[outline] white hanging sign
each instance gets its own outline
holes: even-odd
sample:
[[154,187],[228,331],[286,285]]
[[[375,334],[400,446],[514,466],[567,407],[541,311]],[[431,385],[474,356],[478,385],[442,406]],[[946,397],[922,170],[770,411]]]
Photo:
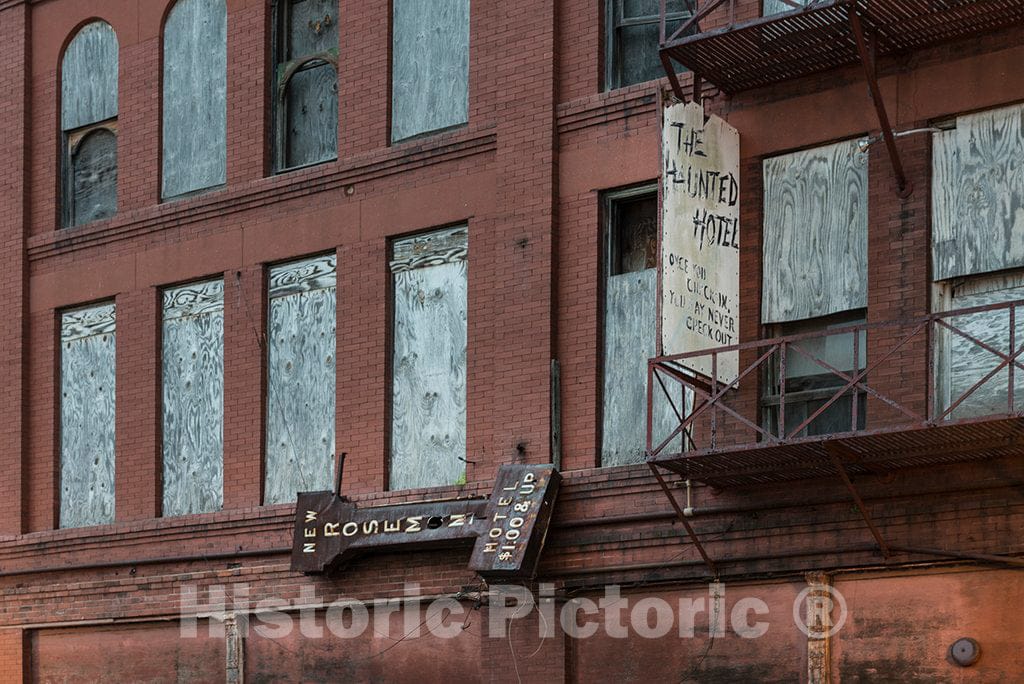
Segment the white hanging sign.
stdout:
[[[662,137],[663,175],[662,179],[661,280],[662,354],[671,355],[734,345],[739,343],[739,172],[740,164],[738,131],[720,118],[712,115],[706,122],[702,105],[691,102],[671,105],[664,110]],[[738,374],[738,351],[717,354],[717,381],[730,383]],[[713,357],[709,354],[684,360],[683,364],[699,375],[711,378]]]

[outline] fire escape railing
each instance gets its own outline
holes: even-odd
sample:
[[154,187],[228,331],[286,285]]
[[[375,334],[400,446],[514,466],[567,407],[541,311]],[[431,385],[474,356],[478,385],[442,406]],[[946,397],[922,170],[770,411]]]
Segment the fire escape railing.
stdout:
[[[839,434],[852,435],[927,427],[986,417],[1021,416],[1022,394],[1015,385],[1024,382],[1024,340],[1017,337],[1024,299],[935,313],[911,320],[859,324],[650,359],[648,366],[648,419],[647,450],[649,461],[673,454],[698,454],[733,449],[752,444],[767,446],[828,440]],[[849,399],[849,429],[827,434],[806,434],[813,423],[839,404],[845,397]],[[811,367],[827,380],[825,389],[794,394],[790,391],[794,362]],[[830,339],[849,340],[850,363],[844,368],[808,348],[813,343]],[[720,361],[725,354],[739,354],[739,370],[733,379],[698,376],[690,367],[721,367]],[[954,387],[951,376],[964,369],[961,362],[971,354],[988,359],[993,365],[970,376],[967,387]],[[655,401],[659,398],[669,404],[679,421],[668,434],[655,434]],[[795,424],[787,423],[786,410],[804,404],[809,393],[821,403]],[[976,329],[979,317],[996,324],[1001,340],[981,339]],[[998,408],[989,400],[978,406],[982,389],[1001,398]],[[884,412],[884,426],[873,427],[873,413]],[[765,392],[765,384],[771,384],[775,392]],[[872,382],[877,375],[884,382]]]

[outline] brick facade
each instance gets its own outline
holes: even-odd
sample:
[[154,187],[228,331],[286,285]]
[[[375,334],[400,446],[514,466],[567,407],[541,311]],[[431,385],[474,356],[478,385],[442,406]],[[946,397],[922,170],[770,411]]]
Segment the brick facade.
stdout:
[[[197,681],[225,658],[223,640],[174,641],[182,588],[247,583],[252,603],[269,596],[296,601],[311,586],[323,604],[337,598],[403,597],[403,583],[416,582],[423,597],[453,595],[476,583],[465,551],[421,551],[364,557],[337,578],[306,578],[287,569],[294,507],[262,505],[266,359],[265,271],[271,263],[337,250],[337,449],[348,453],[344,490],[361,503],[379,504],[487,494],[500,463],[551,461],[552,406],[560,409],[563,486],[537,580],[557,585],[557,603],[621,583],[636,597],[706,596],[708,575],[645,464],[601,469],[601,192],[656,181],[659,173],[659,92],[668,80],[601,92],[603,30],[597,3],[572,0],[471,4],[469,123],[463,128],[389,145],[389,1],[341,2],[338,160],[276,176],[268,174],[268,2],[228,0],[228,184],[198,196],[159,204],[161,28],[170,0],[0,0],[0,127],[0,292],[5,324],[0,330],[2,465],[0,509],[0,681],[89,678],[145,652]],[[808,680],[807,639],[784,620],[809,571],[827,571],[850,598],[852,627],[835,638],[829,668],[836,682],[920,677],[967,682],[1024,677],[1022,654],[1007,635],[1024,597],[1020,573],[913,555],[883,561],[843,487],[830,482],[721,491],[696,487],[694,525],[721,566],[728,592],[762,596],[781,624],[760,641],[730,637],[709,646],[705,632],[690,640],[538,639],[537,614],[515,622],[512,638],[461,637],[451,654],[463,669],[431,670],[438,646],[412,639],[374,660],[377,642],[358,641],[351,659],[340,649],[285,641],[280,647],[252,638],[245,647],[253,681],[315,677],[335,667],[352,680],[462,677],[487,681],[777,681]],[[389,309],[388,239],[463,221],[469,225],[467,485],[399,492],[387,492]],[[160,287],[221,275],[224,280],[224,511],[177,518],[160,518]],[[76,530],[58,530],[59,310],[106,299],[117,303],[116,523]],[[760,338],[762,158],[877,131],[862,72],[852,68],[706,103],[740,131],[742,156],[741,339]],[[857,486],[892,543],[984,553],[1022,553],[1024,463],[998,460],[860,479]],[[111,23],[120,41],[118,213],[110,220],[59,231],[59,58],[77,27],[96,16]],[[880,82],[894,126],[902,130],[974,110],[1024,101],[1024,30],[1017,28],[880,64]],[[929,312],[930,141],[927,135],[900,139],[899,148],[915,193],[900,200],[881,144],[870,157],[868,321],[888,321]],[[924,370],[922,348],[908,347],[890,375],[872,378],[896,395]],[[977,638],[985,655],[977,668],[960,670],[945,660],[945,649],[959,635]],[[490,609],[465,598],[471,623],[484,630]],[[174,681],[175,673],[121,670],[121,675]],[[560,362],[560,396],[552,398],[551,359]],[[739,16],[756,15],[757,1],[747,0]],[[745,401],[758,401],[753,383],[743,388]],[[925,397],[900,397],[921,410]],[[881,339],[867,362],[887,349]]]

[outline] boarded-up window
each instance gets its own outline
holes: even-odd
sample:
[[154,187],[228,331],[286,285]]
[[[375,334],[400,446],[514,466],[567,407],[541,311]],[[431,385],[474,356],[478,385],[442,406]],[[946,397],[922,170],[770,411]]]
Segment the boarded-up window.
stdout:
[[117,208],[117,142],[116,138],[118,105],[118,41],[110,25],[102,21],[95,21],[83,27],[70,42],[63,57],[61,69],[61,125],[64,143],[62,195],[62,223],[66,228],[114,216]]
[[275,10],[275,102],[275,166],[278,171],[322,162],[337,158],[338,94],[337,62],[338,52],[338,0],[278,0]]
[[958,117],[955,128],[934,135],[932,192],[933,214],[933,276],[936,281],[1024,266],[1024,125],[1024,105],[1010,107]]
[[[1024,346],[1024,305],[1014,308],[1014,331],[1011,339],[1010,307],[950,317],[942,320],[962,332],[952,331],[942,327],[936,327],[936,343],[939,405],[940,413],[957,401],[998,366],[1003,360],[991,350],[1007,355]],[[940,302],[945,310],[961,309],[1024,300],[1024,274],[1019,273],[949,282],[942,288]],[[1024,368],[1014,367],[1014,403],[1012,410],[1008,400],[1009,370],[1005,367],[983,383],[952,411],[950,418],[956,419],[1021,411],[1024,407]],[[1024,363],[1023,355],[1016,359],[1018,363]]]
[[465,476],[466,439],[467,266],[468,238],[466,226],[396,241],[393,245],[392,271],[394,296],[391,451],[390,486],[395,489],[451,485]]
[[867,297],[867,157],[859,151],[854,140],[766,159],[763,163],[764,194],[762,323],[779,323],[813,318],[866,307]]
[[269,279],[269,335],[265,502],[269,504],[294,501],[298,492],[331,489],[335,448],[336,257],[329,255],[271,268]]
[[[767,16],[792,11],[799,8],[793,6],[782,0],[763,0],[762,15]],[[809,0],[789,0],[799,6],[803,6],[807,5]]]
[[161,197],[169,198],[224,184],[226,179],[226,40],[227,17],[225,0],[178,0],[165,21],[163,46],[162,180]]
[[[605,84],[607,90],[661,78],[665,75],[659,56],[659,0],[606,0],[606,37]],[[686,0],[666,0],[666,36],[670,36],[690,16]]]
[[466,123],[468,118],[469,36],[469,0],[393,0],[392,55],[392,140],[396,141]]
[[223,282],[218,280],[168,289],[163,294],[162,369],[163,381],[163,514],[169,516],[220,510],[223,502]]
[[[611,194],[606,199],[604,349],[603,415],[601,465],[607,466],[643,462],[646,444],[647,384],[647,361],[656,355],[657,327],[657,191],[644,190]],[[654,392],[654,434],[658,440],[668,435],[679,422],[659,385]],[[672,397],[677,409],[682,413],[684,408],[683,396]],[[665,383],[669,391],[680,389],[679,383]]]
[[64,312],[61,317],[60,478],[60,527],[74,527],[110,523],[114,521],[115,357],[115,310],[112,304]]

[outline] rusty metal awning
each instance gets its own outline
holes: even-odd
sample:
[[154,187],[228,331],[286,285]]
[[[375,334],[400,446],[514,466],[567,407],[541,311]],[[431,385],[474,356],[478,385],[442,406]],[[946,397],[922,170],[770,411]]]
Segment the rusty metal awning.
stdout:
[[799,439],[782,444],[763,444],[741,445],[712,452],[675,454],[663,454],[649,462],[686,478],[722,489],[732,487],[806,479],[834,477],[836,472],[830,453],[830,446],[839,445],[844,451],[843,466],[849,474],[878,474],[904,468],[930,466],[1009,456],[1024,456],[1024,418],[1011,416],[963,421],[929,427],[920,427]]
[[[867,34],[873,37],[875,57],[902,53],[1010,26],[1024,21],[1024,0],[830,0],[810,3],[804,8],[726,26],[690,35],[686,25],[663,42],[660,52],[727,93],[733,93],[858,63],[860,59],[856,37],[850,21],[851,10],[857,14]],[[698,14],[698,19],[729,0],[709,3],[706,11]]]

